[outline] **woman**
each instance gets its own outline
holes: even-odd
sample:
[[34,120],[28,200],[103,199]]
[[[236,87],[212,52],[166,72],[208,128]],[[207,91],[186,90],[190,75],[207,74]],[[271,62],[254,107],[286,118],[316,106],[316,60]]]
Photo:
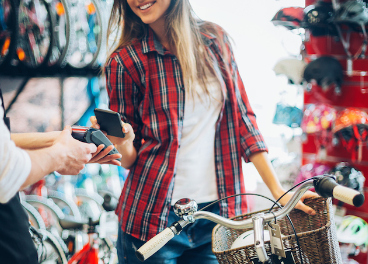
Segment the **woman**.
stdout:
[[[188,0],[115,0],[109,26],[111,32],[116,29],[120,36],[116,45],[105,66],[110,105],[110,109],[120,113],[124,122],[123,131],[127,135],[122,139],[109,137],[122,155],[122,166],[130,169],[117,210],[121,226],[117,245],[120,263],[139,263],[134,252],[146,241],[178,219],[171,209],[177,199],[187,197],[196,200],[200,208],[217,199],[238,193],[245,192],[241,157],[254,164],[275,198],[280,197],[284,192],[267,157],[267,149],[258,128],[244,89],[227,36],[219,26],[195,19]],[[215,224],[205,221],[197,221],[149,259],[146,263],[218,263],[211,251],[211,230]],[[246,202],[243,195],[226,200],[208,210],[229,217],[246,212]],[[299,202],[298,208],[312,214],[316,213],[310,208]],[[99,127],[94,116],[91,120],[94,127]],[[285,204],[290,194],[280,201]]]

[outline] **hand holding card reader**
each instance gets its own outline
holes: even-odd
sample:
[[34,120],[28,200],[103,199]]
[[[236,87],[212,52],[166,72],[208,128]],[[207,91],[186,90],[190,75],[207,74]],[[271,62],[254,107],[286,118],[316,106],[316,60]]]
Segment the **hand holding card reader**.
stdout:
[[[88,143],[92,143],[99,147],[100,144],[104,144],[104,146],[103,150],[107,148],[108,146],[113,145],[109,139],[101,132],[103,131],[93,128],[89,127],[77,126],[72,126],[72,137],[82,142]],[[119,153],[115,147],[109,152],[109,154],[107,155],[117,154]],[[121,161],[121,158],[119,158],[118,161]]]

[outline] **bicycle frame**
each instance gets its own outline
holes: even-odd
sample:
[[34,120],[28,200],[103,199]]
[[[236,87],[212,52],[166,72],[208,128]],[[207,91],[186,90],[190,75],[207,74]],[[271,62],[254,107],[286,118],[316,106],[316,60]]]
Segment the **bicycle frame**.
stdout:
[[88,233],[89,239],[89,240],[87,244],[85,244],[83,248],[72,256],[72,257],[68,262],[68,264],[98,264],[99,260],[98,253],[98,245],[96,249],[96,245],[97,241],[96,237],[96,233],[90,233],[89,235]]

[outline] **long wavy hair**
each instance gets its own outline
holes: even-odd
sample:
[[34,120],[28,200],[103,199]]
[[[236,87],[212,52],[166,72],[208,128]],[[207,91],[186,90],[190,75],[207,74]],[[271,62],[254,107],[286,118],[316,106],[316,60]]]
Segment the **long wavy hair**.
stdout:
[[[175,47],[176,55],[180,64],[186,89],[193,95],[199,93],[193,89],[196,79],[207,95],[210,95],[207,85],[208,73],[215,75],[213,62],[205,47],[201,34],[201,32],[212,33],[219,39],[223,38],[216,25],[212,23],[203,21],[196,17],[188,0],[171,0],[170,5],[165,15],[165,22],[169,43],[171,47]],[[107,38],[111,40],[107,47],[111,47],[108,53],[108,59],[114,51],[120,48],[131,44],[134,40],[143,38],[147,33],[148,27],[131,9],[126,0],[114,0],[108,27]],[[225,45],[220,41],[222,47],[223,55],[227,57]],[[111,38],[112,34],[116,37]]]

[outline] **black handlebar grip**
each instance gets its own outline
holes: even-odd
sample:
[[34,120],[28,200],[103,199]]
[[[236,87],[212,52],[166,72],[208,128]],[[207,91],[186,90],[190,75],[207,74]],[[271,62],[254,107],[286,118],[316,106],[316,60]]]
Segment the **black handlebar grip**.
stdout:
[[322,176],[318,177],[315,177],[314,184],[315,189],[318,194],[324,198],[333,197],[345,203],[359,207],[364,203],[364,195],[355,190],[338,184],[333,176]]

